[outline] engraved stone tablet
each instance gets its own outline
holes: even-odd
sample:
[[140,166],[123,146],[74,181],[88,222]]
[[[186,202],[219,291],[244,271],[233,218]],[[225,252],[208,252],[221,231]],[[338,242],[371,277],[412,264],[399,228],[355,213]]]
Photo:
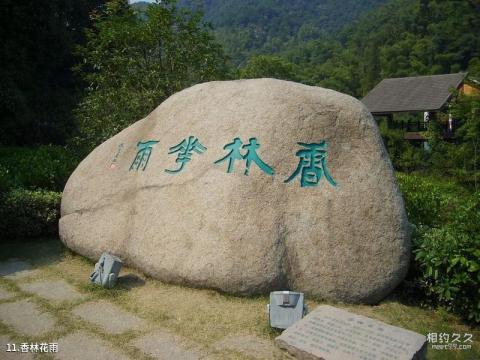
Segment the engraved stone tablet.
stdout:
[[347,360],[359,359],[366,360],[419,360],[425,358],[426,350],[426,336],[359,315],[354,314],[331,306],[324,305],[319,307],[283,332],[276,340],[277,345],[300,359]]

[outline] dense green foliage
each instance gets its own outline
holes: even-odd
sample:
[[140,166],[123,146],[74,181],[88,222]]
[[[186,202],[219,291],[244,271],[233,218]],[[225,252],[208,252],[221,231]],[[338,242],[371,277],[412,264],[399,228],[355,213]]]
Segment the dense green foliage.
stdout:
[[89,85],[87,93],[79,105],[77,111],[82,142],[91,147],[100,143],[134,122],[145,116],[169,96],[178,91],[193,84],[222,77],[226,73],[225,58],[219,45],[215,43],[207,25],[202,22],[200,14],[176,9],[175,1],[164,1],[160,4],[147,7],[146,20],[139,19],[130,7],[122,1],[110,1],[104,11],[94,19],[93,29],[87,31],[87,40],[84,46],[79,47],[78,52],[83,60],[77,69]]
[[23,189],[14,189],[6,192],[0,193],[0,231],[3,240],[10,238],[28,238],[45,236],[57,234],[57,228],[60,215],[60,206],[61,194],[53,191],[41,190],[32,191]]
[[391,0],[385,5],[367,14],[333,38],[317,39],[301,43],[285,52],[286,58],[299,64],[305,69],[303,76],[305,82],[321,85],[362,97],[377,83],[383,78],[447,73],[470,70],[472,76],[477,71],[480,54],[480,3],[472,1],[402,0]]
[[480,323],[480,192],[472,193],[460,187],[452,181],[446,182],[420,176],[397,174],[404,197],[409,219],[414,224],[413,249],[414,259],[408,281],[414,289],[418,298],[422,292],[431,305],[443,305],[449,309],[460,314],[470,321]]
[[361,14],[385,2],[387,0],[368,0],[364,1],[348,0],[340,2],[332,0],[298,0],[294,1],[280,0],[207,0],[202,1],[194,0],[181,0],[178,5],[193,8],[199,7],[204,11],[206,20],[212,23],[215,29],[215,35],[235,64],[244,64],[250,56],[264,54],[275,54],[288,49],[295,44],[319,38],[323,33],[331,33],[350,23]]
[[402,191],[406,206],[409,221],[418,227],[427,227],[429,228],[440,227],[447,223],[451,220],[461,203],[471,196],[470,192],[451,180],[441,180],[437,178],[411,174],[397,173],[397,177]]
[[[295,78],[309,84],[328,87],[357,96],[362,96],[383,78],[446,73],[469,70],[472,75],[480,76],[480,5],[477,1],[399,0],[356,2],[350,1],[339,3],[332,1],[302,1],[290,2],[278,0],[250,1],[211,1],[200,1],[207,20],[211,21],[215,28],[215,34],[235,63],[244,66],[252,55],[275,55],[297,65]],[[193,0],[179,2],[191,6]],[[339,30],[344,23],[349,25]]]
[[50,145],[44,145],[37,147],[0,147],[0,233],[3,240],[10,238],[26,238],[39,237],[57,234],[61,194],[67,180],[78,163],[78,157],[65,147]]
[[[90,2],[53,0],[39,9],[30,5],[10,2],[5,7],[12,19],[2,18],[4,46],[2,50],[2,60],[8,61],[2,69],[2,127],[0,131],[0,220],[1,237],[33,237],[56,233],[59,210],[60,194],[49,190],[61,191],[79,160],[77,153],[83,154],[84,147],[77,147],[76,154],[69,148],[51,145],[31,146],[33,144],[66,142],[77,126],[81,132],[73,143],[90,148],[147,114],[169,95],[195,83],[221,77],[226,73],[225,58],[219,45],[214,42],[208,26],[202,22],[199,14],[177,10],[173,1],[164,1],[161,6],[149,7],[147,20],[140,20],[124,0],[115,0],[100,8],[97,1]],[[76,109],[77,125],[73,120],[71,108],[76,105],[77,98],[82,98]],[[84,84],[89,84],[84,95],[76,90]],[[70,68],[77,61],[76,77]],[[95,7],[95,12],[88,14]]]
[[427,165],[427,155],[422,147],[415,146],[404,139],[404,130],[392,128],[389,128],[386,121],[380,121],[379,125],[380,131],[391,160],[396,170],[403,171],[409,173],[415,170],[424,169]]
[[89,12],[100,4],[102,0],[51,0],[36,4],[30,1],[4,0],[0,14],[0,120],[2,125],[0,129],[0,145],[25,145],[55,143],[60,144],[65,142],[75,128],[72,116],[72,110],[76,103],[77,88],[81,86],[80,82],[73,74],[71,67],[78,61],[72,51],[74,46],[84,41],[83,30],[90,23]]
[[252,56],[247,63],[239,72],[239,78],[273,78],[285,80],[298,81],[298,78],[296,72],[296,65],[293,64],[279,57],[266,55],[261,55],[257,56]]
[[[457,94],[448,110],[458,122],[458,128],[455,132],[453,139],[445,141],[442,136],[442,130],[438,125],[438,123],[434,123],[429,127],[428,138],[431,149],[429,154],[431,171],[441,176],[448,176],[456,178],[459,181],[472,187],[476,190],[480,190],[480,96],[462,96]],[[444,114],[445,119],[449,114]]]
[[41,188],[56,191],[62,191],[68,178],[80,160],[72,152],[61,146],[47,145],[43,145],[35,148],[19,147],[0,147],[0,191],[4,191],[14,188],[23,188],[32,190]]

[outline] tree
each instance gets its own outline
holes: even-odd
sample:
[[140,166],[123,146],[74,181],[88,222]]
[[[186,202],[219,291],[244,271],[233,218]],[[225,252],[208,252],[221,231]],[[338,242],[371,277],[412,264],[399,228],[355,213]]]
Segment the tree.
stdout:
[[87,43],[77,49],[83,60],[76,68],[89,85],[87,93],[77,108],[77,117],[81,134],[77,140],[88,148],[95,146],[146,115],[173,93],[199,82],[222,78],[227,72],[226,59],[221,48],[213,39],[208,25],[202,22],[200,14],[177,9],[175,1],[169,0],[148,6],[145,19],[138,17],[126,1],[117,0],[108,2],[104,10],[95,17],[93,29],[86,31]]
[[250,58],[245,66],[240,71],[240,78],[262,78],[266,77],[287,80],[297,81],[298,77],[296,67],[293,63],[288,62],[288,61],[276,56],[262,55],[254,56]]
[[443,136],[445,131],[439,120],[430,121],[429,127],[427,132],[428,142],[431,149],[429,153],[430,170],[435,173],[441,176],[453,176],[459,181],[467,185],[473,185],[476,191],[479,189],[480,135],[480,95],[465,95],[455,90],[449,108],[438,116],[446,122],[450,115],[453,118],[456,129],[454,134],[454,138],[447,141]]
[[0,128],[0,145],[29,145],[51,143],[63,144],[71,134],[74,128],[72,110],[75,105],[77,90],[83,86],[70,69],[76,61],[73,51],[74,46],[84,41],[84,28],[90,25],[89,13],[103,2],[102,0],[50,0],[41,4],[30,1],[21,1],[7,0],[2,2],[2,10],[0,14],[0,117],[2,124]]
[[457,136],[461,142],[459,151],[464,157],[464,167],[467,172],[473,173],[473,179],[475,190],[479,189],[478,179],[479,171],[480,143],[480,96],[476,95],[458,95],[451,109],[452,111],[452,116],[456,119],[460,119],[463,123],[461,127],[457,130]]
[[332,0],[313,1],[309,0],[297,0],[293,1],[273,0],[179,0],[179,5],[195,8],[201,7],[204,11],[206,20],[214,25],[216,38],[224,47],[226,52],[237,66],[243,66],[251,56],[263,54],[275,55],[312,39],[317,39],[322,32],[332,33],[338,30],[344,25],[352,22],[362,14],[386,2],[388,0],[343,0],[340,7],[338,1]]
[[477,87],[478,85],[478,81],[480,81],[480,57],[478,57],[470,60],[468,69],[468,73],[470,77],[476,81],[477,81]]

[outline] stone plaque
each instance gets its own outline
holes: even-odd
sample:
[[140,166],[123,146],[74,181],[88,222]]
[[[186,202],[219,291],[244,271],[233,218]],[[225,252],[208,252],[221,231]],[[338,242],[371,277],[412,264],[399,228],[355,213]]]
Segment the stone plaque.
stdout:
[[276,342],[279,347],[286,350],[300,359],[349,360],[357,359],[368,360],[399,360],[424,359],[426,352],[426,336],[359,315],[354,314],[331,306],[324,305],[319,307],[283,332],[281,336],[276,338]]

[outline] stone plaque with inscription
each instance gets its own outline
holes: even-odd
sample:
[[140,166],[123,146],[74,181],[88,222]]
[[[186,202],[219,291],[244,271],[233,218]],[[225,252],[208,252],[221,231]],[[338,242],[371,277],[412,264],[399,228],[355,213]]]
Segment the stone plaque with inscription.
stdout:
[[324,305],[317,308],[303,319],[295,323],[276,338],[277,345],[300,359],[347,360],[359,359],[364,360],[399,360],[424,359],[426,352],[426,336],[359,315],[354,314],[328,305]]

